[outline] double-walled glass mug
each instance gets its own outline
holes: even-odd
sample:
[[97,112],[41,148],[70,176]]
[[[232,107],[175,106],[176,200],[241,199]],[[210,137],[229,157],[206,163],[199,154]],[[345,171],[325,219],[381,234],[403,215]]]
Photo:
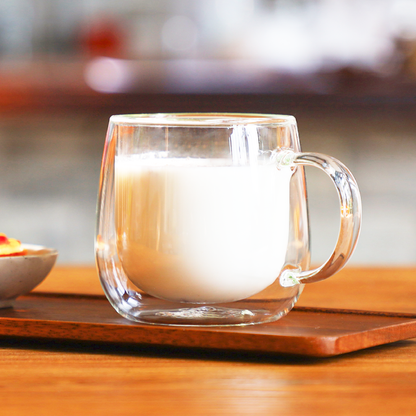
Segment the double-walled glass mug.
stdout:
[[[301,152],[295,117],[290,116],[249,114],[191,113],[176,114],[119,115],[111,117],[103,155],[99,194],[96,243],[96,261],[103,289],[112,306],[124,317],[139,323],[188,326],[245,325],[275,321],[289,312],[297,300],[305,284],[328,278],[343,267],[354,250],[361,225],[361,200],[356,182],[345,165],[330,156]],[[304,165],[319,167],[331,178],[338,192],[341,208],[340,230],[334,250],[324,265],[310,271],[309,230]]]

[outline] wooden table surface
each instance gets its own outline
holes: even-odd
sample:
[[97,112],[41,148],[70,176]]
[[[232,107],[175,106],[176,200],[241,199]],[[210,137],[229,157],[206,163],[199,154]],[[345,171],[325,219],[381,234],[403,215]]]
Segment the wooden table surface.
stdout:
[[[379,415],[416,415],[416,340],[409,340],[330,358],[323,359],[184,349],[136,346],[115,346],[51,341],[4,339],[0,340],[0,415],[90,415],[278,415]],[[416,313],[416,268],[346,268],[328,281],[307,285],[297,305]],[[102,292],[94,267],[56,267],[36,291],[98,294]]]

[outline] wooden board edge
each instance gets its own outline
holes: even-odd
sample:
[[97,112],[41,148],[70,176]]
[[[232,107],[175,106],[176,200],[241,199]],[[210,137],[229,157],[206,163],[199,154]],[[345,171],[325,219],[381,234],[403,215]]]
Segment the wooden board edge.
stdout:
[[256,343],[252,341],[253,334],[240,332],[231,333],[211,331],[203,332],[204,345],[195,336],[195,332],[180,328],[152,327],[151,332],[147,326],[128,326],[128,328],[115,324],[103,324],[68,322],[34,321],[15,318],[2,318],[0,328],[0,336],[8,337],[54,339],[65,341],[81,341],[116,344],[152,345],[191,348],[255,352],[278,354],[288,354],[315,357],[331,357],[376,346],[386,344],[385,337],[380,336],[381,332],[390,331],[389,343],[416,337],[416,322],[404,323],[391,328],[386,327],[374,329],[367,332],[368,336],[357,333],[340,336],[316,337],[303,337],[261,334],[256,334]]

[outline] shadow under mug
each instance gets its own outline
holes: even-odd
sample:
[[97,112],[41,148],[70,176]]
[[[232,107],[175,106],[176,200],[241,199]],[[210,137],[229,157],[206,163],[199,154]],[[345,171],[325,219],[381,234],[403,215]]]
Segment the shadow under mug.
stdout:
[[[130,320],[148,324],[199,326],[247,325],[274,321],[288,313],[297,300],[305,284],[328,278],[344,266],[355,248],[361,225],[361,202],[358,187],[351,173],[341,162],[327,155],[301,152],[295,117],[278,115],[213,113],[190,114],[152,114],[111,116],[103,155],[97,213],[96,263],[105,294],[116,311]],[[314,166],[324,171],[332,180],[338,193],[341,208],[340,229],[335,248],[326,262],[318,268],[310,270],[309,230],[304,165]]]

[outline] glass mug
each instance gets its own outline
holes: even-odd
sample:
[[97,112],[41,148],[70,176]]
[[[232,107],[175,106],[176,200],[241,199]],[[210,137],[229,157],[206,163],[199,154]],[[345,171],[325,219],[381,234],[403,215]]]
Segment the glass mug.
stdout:
[[[344,266],[355,248],[361,224],[361,202],[357,183],[347,168],[334,158],[322,154],[301,152],[296,122],[293,116],[273,115],[214,113],[186,114],[152,114],[111,116],[108,129],[102,163],[97,216],[96,263],[105,294],[116,311],[128,319],[147,324],[199,326],[247,325],[274,321],[288,313],[299,297],[305,284],[326,279]],[[341,208],[340,230],[334,250],[326,263],[310,271],[309,230],[304,165],[319,167],[331,178],[338,192]]]

